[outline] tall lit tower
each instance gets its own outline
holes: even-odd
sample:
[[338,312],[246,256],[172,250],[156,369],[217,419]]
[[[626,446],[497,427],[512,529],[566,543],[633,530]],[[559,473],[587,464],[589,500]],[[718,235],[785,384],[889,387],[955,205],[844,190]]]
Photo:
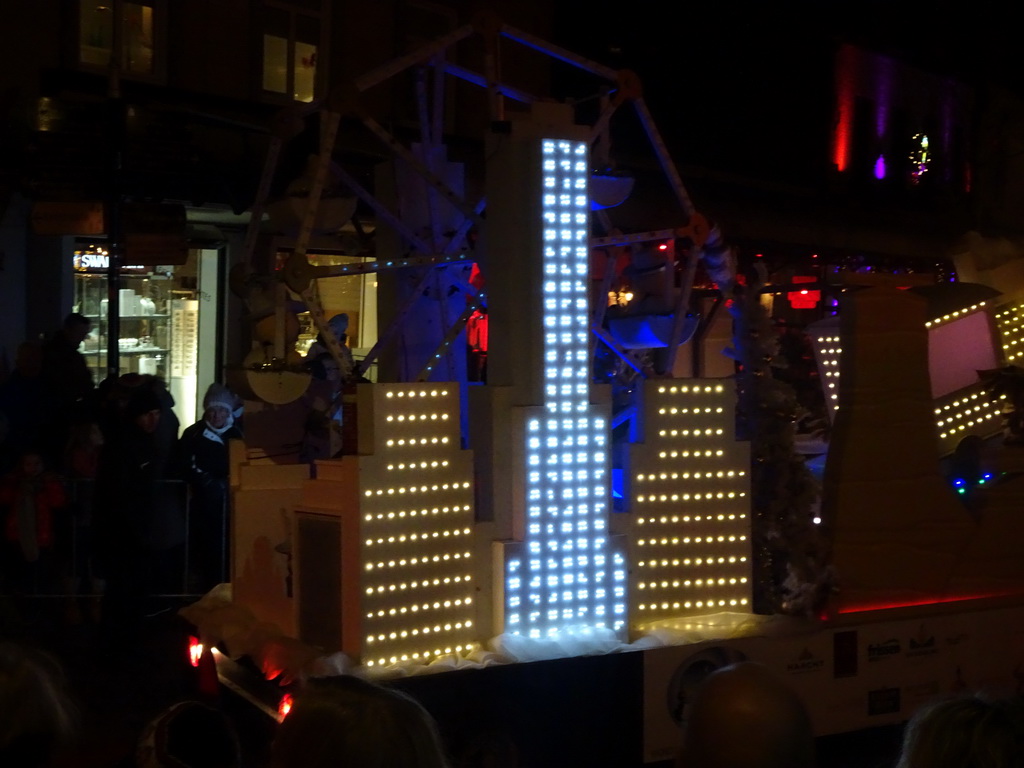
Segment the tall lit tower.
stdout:
[[623,553],[609,535],[609,408],[592,403],[590,354],[588,145],[585,133],[572,124],[571,110],[563,105],[535,105],[531,119],[498,125],[489,149],[485,274],[492,325],[487,385],[471,399],[473,443],[477,455],[489,459],[478,467],[480,517],[494,524],[494,615],[491,623],[496,631],[536,638],[590,630],[624,631],[626,624],[626,571]]

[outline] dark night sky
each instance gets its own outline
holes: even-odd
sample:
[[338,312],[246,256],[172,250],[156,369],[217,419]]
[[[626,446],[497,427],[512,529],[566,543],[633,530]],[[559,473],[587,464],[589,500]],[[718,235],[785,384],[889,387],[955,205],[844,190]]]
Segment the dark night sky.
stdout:
[[[996,80],[1024,89],[1024,56],[1021,52],[1022,35],[1011,4],[981,0],[974,2],[875,0],[828,2],[732,2],[721,0],[695,3],[648,0],[556,0],[557,38],[567,46],[613,66],[631,67],[648,76],[686,58],[703,66],[730,58],[763,62],[779,54],[795,59],[803,48],[835,38],[846,39],[968,79]],[[697,77],[715,79],[715,73],[700,65]]]
[[[863,1],[754,3],[719,0],[704,3],[660,2],[653,0],[556,0],[554,40],[568,49],[612,67],[634,69],[642,79],[646,101],[677,162],[745,171],[744,153],[756,157],[762,171],[778,179],[805,177],[815,159],[828,151],[812,144],[827,140],[832,119],[832,52],[839,41],[848,41],[977,85],[991,81],[1024,93],[1024,59],[1020,33],[1010,11],[987,0],[947,2]],[[584,97],[595,93],[595,82],[571,73],[555,85],[561,96]],[[802,147],[806,152],[779,152],[777,159],[770,156],[773,147]]]

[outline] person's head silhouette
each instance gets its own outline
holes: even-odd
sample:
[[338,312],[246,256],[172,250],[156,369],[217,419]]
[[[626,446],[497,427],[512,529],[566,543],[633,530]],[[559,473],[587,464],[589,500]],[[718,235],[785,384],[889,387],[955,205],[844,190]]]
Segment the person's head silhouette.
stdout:
[[714,671],[703,681],[695,692],[676,759],[676,768],[811,768],[814,764],[814,739],[812,726],[807,711],[795,693],[767,667],[753,662],[740,662]]

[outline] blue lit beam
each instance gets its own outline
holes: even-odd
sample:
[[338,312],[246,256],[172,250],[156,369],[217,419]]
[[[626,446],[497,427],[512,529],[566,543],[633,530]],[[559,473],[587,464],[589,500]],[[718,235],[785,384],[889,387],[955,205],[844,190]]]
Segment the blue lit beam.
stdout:
[[[442,66],[444,71],[462,80],[481,87],[487,87],[487,82],[483,75],[450,62],[443,62]],[[539,98],[522,90],[506,84],[499,83],[495,86],[501,95],[511,98],[522,103],[530,104],[540,100]]]

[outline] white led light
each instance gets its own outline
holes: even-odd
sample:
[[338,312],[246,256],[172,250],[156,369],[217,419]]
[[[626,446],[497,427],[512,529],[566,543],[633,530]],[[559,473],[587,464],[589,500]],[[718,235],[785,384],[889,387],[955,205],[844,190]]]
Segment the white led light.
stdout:
[[612,613],[615,606],[611,574],[602,569],[608,544],[604,535],[607,489],[607,451],[591,449],[606,446],[606,419],[593,416],[589,402],[589,315],[588,270],[589,204],[586,192],[589,166],[586,142],[543,139],[541,169],[543,189],[541,196],[541,274],[559,276],[542,282],[542,328],[545,418],[527,421],[526,454],[529,508],[524,544],[531,557],[511,560],[507,563],[505,609],[507,631],[520,632],[534,638],[548,637],[564,629],[604,626],[593,618]]

